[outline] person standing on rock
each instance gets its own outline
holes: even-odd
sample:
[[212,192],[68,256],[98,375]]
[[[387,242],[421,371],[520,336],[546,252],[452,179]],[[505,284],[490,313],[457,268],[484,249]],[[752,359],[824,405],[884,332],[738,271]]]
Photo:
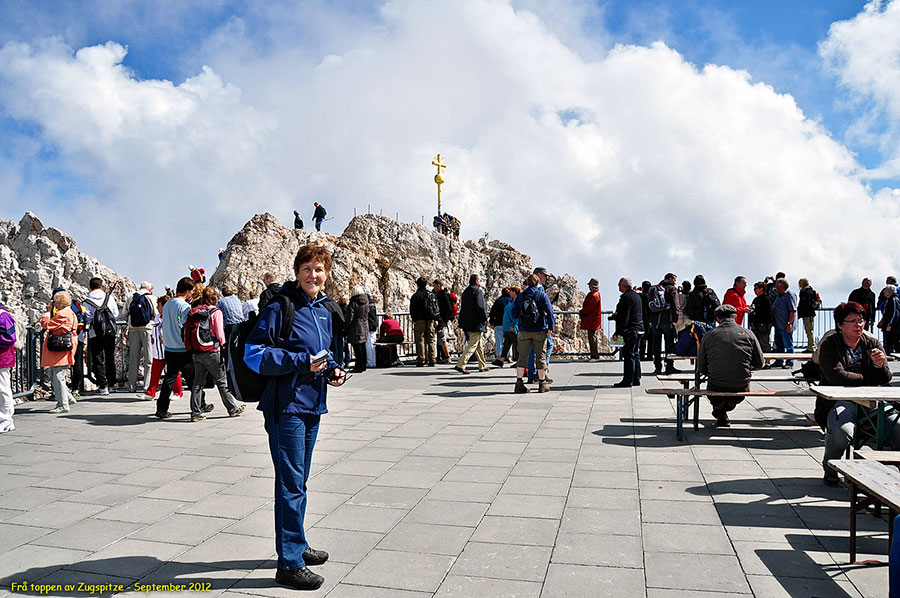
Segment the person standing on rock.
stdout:
[[313,217],[315,225],[317,231],[321,231],[321,227],[322,223],[325,219],[326,215],[326,211],[324,207],[319,204],[318,202],[314,202],[315,209],[314,212]]
[[[115,385],[117,381],[115,358],[116,337],[114,324],[119,315],[119,309],[114,299],[103,290],[103,282],[101,278],[95,277],[90,279],[89,284],[90,292],[83,304],[87,312],[88,348],[91,355],[91,365],[100,396],[109,394],[108,385]],[[103,323],[112,322],[113,327],[111,332]]]
[[412,296],[409,305],[410,317],[413,321],[416,352],[416,367],[435,366],[435,352],[434,329],[435,321],[440,319],[440,310],[435,295],[427,289],[427,280],[421,276],[416,280],[417,290]]
[[274,301],[261,312],[258,325],[247,338],[244,359],[252,370],[269,378],[257,408],[263,412],[274,472],[275,545],[277,556],[276,583],[300,590],[315,590],[323,584],[324,578],[308,568],[326,563],[329,557],[327,552],[310,548],[304,522],[307,504],[307,486],[321,415],[327,412],[327,385],[340,386],[345,380],[345,373],[329,355],[315,360],[314,355],[327,351],[331,341],[331,317],[321,304],[325,297],[323,290],[333,262],[330,253],[322,246],[308,244],[301,247],[294,260],[295,282],[286,282],[281,291],[288,295],[293,306],[292,333],[280,344],[279,339],[286,303]]
[[447,341],[447,335],[449,323],[452,318],[452,302],[449,291],[445,289],[442,281],[436,279],[433,283],[433,292],[437,300],[440,314],[439,318],[435,323],[435,329],[437,356],[436,364],[447,364],[450,360],[450,353]]
[[593,277],[588,283],[589,292],[585,297],[582,308],[579,312],[580,320],[580,328],[586,331],[587,335],[591,360],[599,360],[599,353],[597,335],[602,324],[601,301],[599,290],[599,281]]
[[298,211],[294,209],[294,230],[303,230],[304,224],[302,219]]
[[478,361],[479,371],[488,371],[483,349],[482,340],[488,318],[484,294],[481,288],[481,277],[477,274],[471,274],[469,284],[462,294],[460,303],[459,326],[468,336],[467,343],[460,356],[454,369],[462,374],[469,374],[465,364],[474,353]]

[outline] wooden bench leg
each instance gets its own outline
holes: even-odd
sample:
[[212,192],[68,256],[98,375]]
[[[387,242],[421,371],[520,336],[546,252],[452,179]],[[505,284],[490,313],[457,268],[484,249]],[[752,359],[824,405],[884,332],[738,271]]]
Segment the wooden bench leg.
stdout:
[[695,431],[699,429],[699,407],[701,396],[697,395],[693,397],[694,405],[694,429]]
[[856,515],[857,511],[856,504],[856,499],[857,495],[855,483],[851,481],[849,486],[850,498],[850,562],[851,564],[856,562],[856,551],[857,547],[856,542]]
[[685,406],[684,405],[684,395],[677,395],[676,412],[677,412],[676,419],[676,436],[679,441],[684,441],[684,433],[683,429],[684,413]]

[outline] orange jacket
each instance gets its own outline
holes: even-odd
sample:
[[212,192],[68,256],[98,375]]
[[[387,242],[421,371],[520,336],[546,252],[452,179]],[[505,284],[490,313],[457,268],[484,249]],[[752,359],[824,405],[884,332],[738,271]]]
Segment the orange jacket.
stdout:
[[[45,315],[40,319],[40,326],[48,331],[44,336],[41,358],[41,367],[65,366],[74,364],[74,356],[78,345],[77,334],[78,320],[71,308],[67,307],[56,312],[52,317]],[[61,334],[69,331],[73,336],[72,350],[66,352],[48,351],[47,346],[48,334]]]

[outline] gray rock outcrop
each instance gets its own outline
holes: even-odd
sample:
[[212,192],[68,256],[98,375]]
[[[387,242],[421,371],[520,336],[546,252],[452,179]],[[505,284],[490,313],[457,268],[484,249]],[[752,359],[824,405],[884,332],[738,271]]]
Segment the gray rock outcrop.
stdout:
[[[474,273],[482,274],[482,284],[489,307],[503,287],[521,283],[533,270],[530,257],[517,251],[510,245],[483,237],[477,242],[460,243],[418,224],[398,222],[382,216],[364,215],[355,217],[339,237],[315,231],[289,229],[280,224],[273,215],[266,213],[253,217],[230,241],[210,283],[220,288],[226,284],[233,286],[242,299],[259,295],[263,272],[272,271],[280,281],[293,279],[293,259],[300,246],[310,242],[322,243],[332,250],[333,266],[325,291],[338,301],[348,301],[353,287],[364,286],[373,297],[379,310],[406,311],[418,277],[423,276],[430,282],[441,278],[449,289],[459,295],[468,283],[469,276]],[[579,310],[585,297],[573,276],[549,274],[547,291],[556,310]],[[579,334],[577,314],[558,317],[555,339],[559,351],[587,351],[584,333]],[[608,342],[601,330],[602,351],[609,351]],[[489,348],[493,346],[493,335],[487,335]]]
[[0,292],[13,314],[22,315],[30,322],[35,323],[44,312],[54,288],[63,287],[79,299],[87,296],[90,277],[98,276],[108,283],[118,283],[114,296],[121,307],[137,286],[129,279],[120,275],[102,264],[96,259],[78,251],[76,242],[71,236],[55,228],[45,226],[37,216],[27,211],[18,224],[10,220],[0,219]]

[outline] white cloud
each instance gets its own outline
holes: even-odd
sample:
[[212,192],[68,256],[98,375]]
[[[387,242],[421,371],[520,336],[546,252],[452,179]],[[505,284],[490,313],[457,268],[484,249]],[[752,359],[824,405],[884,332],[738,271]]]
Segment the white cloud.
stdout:
[[[371,27],[335,28],[326,53],[283,39],[274,50],[259,51],[234,19],[206,45],[196,76],[182,83],[137,80],[121,63],[126,48],[116,43],[72,50],[58,43],[8,44],[0,50],[0,103],[13,118],[39,123],[47,142],[58,147],[69,168],[97,181],[94,202],[109,214],[77,225],[41,216],[75,235],[82,247],[133,277],[175,279],[192,263],[213,267],[214,253],[254,213],[269,209],[287,221],[293,207],[309,213],[313,200],[323,202],[335,218],[330,230],[340,232],[356,207],[416,221],[435,210],[432,158],[439,151],[447,161],[444,208],[462,218],[464,236],[477,239],[484,231],[517,247],[554,271],[601,279],[610,305],[616,279],[624,274],[656,281],[669,269],[688,279],[702,271],[721,294],[738,272],[754,279],[782,269],[793,279],[806,275],[816,287],[838,300],[866,273],[876,279],[894,270],[891,239],[898,223],[897,211],[882,209],[889,195],[874,200],[855,176],[859,167],[850,153],[798,107],[793,99],[726,66],[695,67],[666,45],[617,46],[598,59],[585,58],[586,43],[565,18],[548,24],[537,14],[502,1],[466,0],[445,11],[441,3],[398,0],[387,3]],[[18,211],[31,207],[22,197],[14,203]]]
[[893,156],[880,167],[866,174],[869,178],[880,179],[900,176],[900,90],[900,1],[873,0],[866,5],[863,11],[851,19],[832,24],[826,39],[819,44],[819,50],[829,69],[838,76],[842,85],[852,93],[852,100],[858,103],[868,103],[868,112],[859,118],[857,124],[849,133],[855,138],[879,146],[882,151]]

